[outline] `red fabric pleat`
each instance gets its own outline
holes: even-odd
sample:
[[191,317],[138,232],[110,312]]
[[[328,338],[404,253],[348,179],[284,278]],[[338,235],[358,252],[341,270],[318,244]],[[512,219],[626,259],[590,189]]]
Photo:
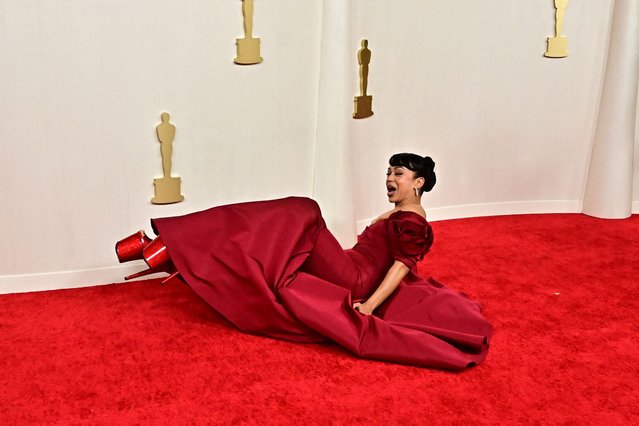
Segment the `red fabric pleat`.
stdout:
[[161,234],[172,260],[186,281],[197,294],[227,319],[244,331],[300,342],[315,342],[324,340],[289,313],[277,299],[276,289],[286,284],[303,263],[312,249],[317,233],[324,224],[320,214],[308,214],[318,208],[313,201],[300,198],[290,198],[282,200],[257,202],[222,206],[179,217],[152,220],[153,228]]

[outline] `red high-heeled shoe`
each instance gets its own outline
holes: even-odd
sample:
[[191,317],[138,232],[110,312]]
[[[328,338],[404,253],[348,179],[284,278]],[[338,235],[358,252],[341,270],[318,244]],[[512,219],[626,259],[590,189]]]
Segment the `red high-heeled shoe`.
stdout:
[[115,248],[116,254],[120,263],[122,263],[134,260],[143,259],[143,249],[153,241],[147,236],[143,230],[141,230],[115,243]]
[[160,283],[163,284],[180,275],[170,258],[166,249],[166,247],[162,241],[160,236],[159,236],[151,241],[143,250],[142,257],[150,268],[125,277],[125,280],[127,280],[156,273],[164,272],[169,274],[171,274]]

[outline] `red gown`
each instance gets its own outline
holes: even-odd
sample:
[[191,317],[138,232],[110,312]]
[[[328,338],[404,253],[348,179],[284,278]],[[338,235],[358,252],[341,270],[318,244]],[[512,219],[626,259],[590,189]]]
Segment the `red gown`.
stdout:
[[[213,308],[243,331],[299,342],[333,341],[361,357],[428,367],[457,370],[479,363],[485,359],[492,327],[481,315],[481,305],[431,278],[424,279],[415,274],[415,264],[428,250],[432,242],[432,230],[424,218],[412,212],[398,212],[366,228],[353,248],[345,251],[327,229],[317,204],[308,198],[292,198],[221,206],[183,216],[151,220],[154,230],[161,236],[174,263],[189,286]],[[377,288],[395,259],[404,263],[412,269],[391,296],[369,317],[351,308],[353,301],[366,299]]]

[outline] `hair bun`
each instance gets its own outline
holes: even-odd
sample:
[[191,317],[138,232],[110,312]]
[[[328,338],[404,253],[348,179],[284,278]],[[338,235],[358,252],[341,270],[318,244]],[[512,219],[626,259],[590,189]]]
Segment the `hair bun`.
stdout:
[[431,157],[429,156],[424,156],[423,159],[424,167],[428,170],[429,168],[431,172],[434,168],[435,164]]
[[423,187],[422,186],[423,191],[427,192],[431,190],[434,186],[436,182],[436,175],[434,171],[435,163],[430,156],[423,156],[424,173],[425,183]]

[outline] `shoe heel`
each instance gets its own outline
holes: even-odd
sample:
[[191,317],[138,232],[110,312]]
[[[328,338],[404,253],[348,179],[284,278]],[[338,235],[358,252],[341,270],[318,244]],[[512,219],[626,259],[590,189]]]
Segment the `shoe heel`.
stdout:
[[144,231],[141,230],[117,242],[115,247],[116,254],[120,263],[124,263],[129,261],[143,259],[143,249],[153,241],[146,235]]
[[[170,271],[164,268],[160,268],[156,269],[147,269],[130,275],[124,278],[125,280],[129,280],[156,273],[162,273],[160,272],[170,273]],[[173,270],[171,274],[167,277],[161,281],[160,285],[163,285],[167,283],[177,277],[181,277],[179,271]]]
[[180,274],[176,269],[171,275],[167,277],[162,281],[161,281],[160,285],[163,285],[172,280],[172,279],[180,276]]
[[156,269],[158,270],[152,269],[148,269],[129,275],[124,278],[125,280],[129,280],[133,279],[152,274],[162,272],[166,272],[162,269]]
[[135,273],[124,278],[128,280],[156,273],[164,272],[165,273],[171,274],[160,283],[163,285],[176,277],[180,275],[170,258],[162,239],[159,236],[148,243],[143,249],[141,258],[143,258],[148,265],[148,269]]

